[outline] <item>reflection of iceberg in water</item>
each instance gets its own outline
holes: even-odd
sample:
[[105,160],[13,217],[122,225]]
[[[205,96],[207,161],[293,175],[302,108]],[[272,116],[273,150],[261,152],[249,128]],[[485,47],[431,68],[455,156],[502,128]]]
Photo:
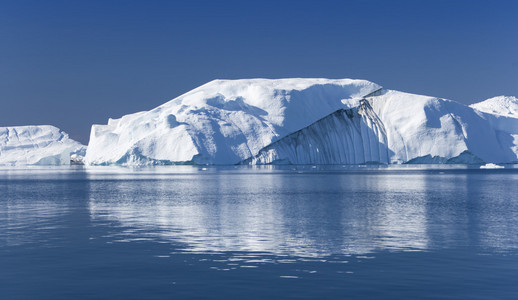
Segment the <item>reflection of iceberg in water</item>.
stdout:
[[476,221],[480,231],[479,236],[482,247],[493,250],[504,251],[514,250],[518,249],[518,232],[515,227],[518,223],[518,209],[517,196],[518,194],[517,175],[511,176],[508,174],[501,174],[485,177],[472,179],[468,184],[473,187],[468,195],[472,199],[478,199],[471,205],[476,207],[476,212],[480,214],[476,216]]
[[274,203],[275,199],[266,197],[256,198],[261,195],[260,188],[245,178],[237,177],[239,190],[233,191],[226,184],[221,176],[201,176],[190,176],[155,182],[111,182],[117,191],[111,196],[105,197],[102,189],[91,193],[90,209],[93,220],[118,220],[121,226],[134,228],[119,238],[130,240],[144,236],[149,233],[153,234],[152,238],[157,238],[184,245],[186,251],[200,252],[209,251],[225,251],[229,250],[242,251],[275,252],[291,246],[289,234],[284,231],[282,216]]
[[64,226],[63,224],[70,212],[70,205],[68,201],[71,199],[70,191],[58,182],[41,182],[35,181],[28,184],[22,180],[18,180],[16,174],[12,176],[12,181],[0,180],[0,248],[7,246],[11,247],[23,245],[31,243],[38,243],[47,246],[55,246],[61,241],[59,237],[53,236],[54,232]]
[[426,178],[420,175],[409,176],[391,175],[375,175],[373,176],[357,176],[345,177],[342,181],[344,190],[350,190],[355,197],[349,197],[347,207],[342,213],[342,225],[348,239],[344,241],[344,252],[371,252],[375,250],[424,250],[428,248],[427,224],[426,219],[426,200],[424,196],[423,185]]
[[68,207],[64,203],[59,204],[51,201],[42,201],[35,203],[5,203],[5,205],[0,205],[0,209],[3,213],[0,214],[0,230],[0,247],[5,246],[16,246],[36,242],[51,245],[56,243],[56,239],[51,236],[52,232],[61,226],[57,220],[67,214]]
[[[93,181],[91,185],[89,207],[93,222],[109,222],[116,221],[128,230],[113,238],[120,241],[130,241],[144,238],[170,242],[185,251],[200,252],[244,251],[269,253],[279,255],[316,256],[336,254],[359,254],[382,250],[425,250],[428,246],[426,215],[426,198],[423,191],[425,179],[421,174],[403,178],[399,176],[356,176],[352,174],[322,174],[266,173],[240,174],[231,172],[227,174],[188,174],[169,176],[142,178],[135,177],[131,180]],[[106,195],[107,189],[113,193]]]

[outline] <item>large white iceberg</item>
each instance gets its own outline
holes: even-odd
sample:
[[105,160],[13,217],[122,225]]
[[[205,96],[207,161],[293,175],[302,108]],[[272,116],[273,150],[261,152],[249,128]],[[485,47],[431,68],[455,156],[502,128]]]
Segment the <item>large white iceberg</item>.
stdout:
[[70,164],[72,154],[79,161],[86,151],[86,147],[79,143],[69,138],[68,134],[53,126],[47,125],[42,125],[38,126],[30,126],[0,127],[0,165],[65,165]]
[[89,165],[143,165],[188,163],[197,164],[268,164],[273,163],[308,164],[419,163],[480,163],[489,162],[502,163],[518,161],[518,119],[479,110],[453,101],[383,89],[377,84],[363,80],[339,79],[296,79],[282,79],[214,80],[150,111],[141,112],[109,120],[107,125],[93,125],[85,161]]

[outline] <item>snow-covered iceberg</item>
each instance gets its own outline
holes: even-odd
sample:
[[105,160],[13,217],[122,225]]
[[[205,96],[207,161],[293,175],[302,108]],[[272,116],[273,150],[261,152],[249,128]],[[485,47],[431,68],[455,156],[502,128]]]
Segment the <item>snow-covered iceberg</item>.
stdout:
[[296,79],[281,79],[215,80],[193,90],[150,111],[141,112],[109,120],[107,125],[93,125],[85,161],[89,165],[218,164],[269,164],[273,163],[304,164],[422,163],[480,163],[489,162],[502,163],[518,161],[518,119],[463,105],[453,101],[383,89],[377,84],[363,80],[339,79]]
[[42,125],[38,126],[30,126],[0,127],[0,165],[7,165],[11,166],[18,165],[69,165],[73,154],[76,161],[81,161],[86,151],[85,146],[69,138],[68,134],[53,126],[47,125]]
[[307,126],[344,106],[341,100],[361,97],[381,87],[365,80],[293,79],[270,80],[266,79],[251,79],[249,80],[216,80],[208,83],[162,105],[150,111],[127,115],[115,120],[110,119],[107,125],[93,125],[88,149],[85,159],[88,164],[124,164],[128,165],[143,164],[190,163],[205,164],[235,164],[256,154],[260,149],[289,134]]

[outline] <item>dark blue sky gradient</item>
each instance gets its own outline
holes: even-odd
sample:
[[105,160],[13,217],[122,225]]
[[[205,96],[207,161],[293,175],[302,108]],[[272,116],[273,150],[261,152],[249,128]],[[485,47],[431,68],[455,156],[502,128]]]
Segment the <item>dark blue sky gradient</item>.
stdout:
[[213,79],[305,77],[349,78],[367,79],[392,89],[447,98],[468,104],[498,95],[518,95],[518,1],[203,1],[3,1],[0,6],[0,125],[52,124],[68,132],[71,137],[87,143],[91,123],[106,123],[108,118],[150,109]]

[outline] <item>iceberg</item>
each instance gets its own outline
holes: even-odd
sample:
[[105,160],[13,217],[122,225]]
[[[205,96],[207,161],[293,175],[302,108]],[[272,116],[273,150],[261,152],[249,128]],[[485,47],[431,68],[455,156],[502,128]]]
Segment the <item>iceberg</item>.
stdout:
[[294,78],[290,79],[249,79],[212,81],[149,111],[140,112],[109,120],[106,125],[93,125],[84,162],[89,165],[125,165],[129,166],[179,164],[331,164],[452,163],[473,164],[518,162],[518,118],[514,117],[513,98],[489,101],[491,109],[486,109],[487,105],[466,106],[454,101],[385,89],[373,82],[351,79]]
[[491,163],[486,164],[479,167],[482,169],[501,169],[506,167],[498,165]]
[[41,125],[39,126],[30,126],[0,127],[0,165],[7,165],[11,166],[20,165],[67,165],[71,163],[71,154],[76,162],[81,162],[87,147],[69,138],[68,134],[53,126],[47,125]]
[[303,128],[343,107],[342,100],[359,98],[381,88],[377,84],[363,80],[339,79],[335,80],[325,79],[248,79],[244,80],[214,80],[152,110],[124,116],[119,119],[110,119],[107,125],[93,125],[85,161],[89,165],[109,165],[113,164],[128,165],[184,164],[235,164],[258,153],[260,149],[289,134]]

